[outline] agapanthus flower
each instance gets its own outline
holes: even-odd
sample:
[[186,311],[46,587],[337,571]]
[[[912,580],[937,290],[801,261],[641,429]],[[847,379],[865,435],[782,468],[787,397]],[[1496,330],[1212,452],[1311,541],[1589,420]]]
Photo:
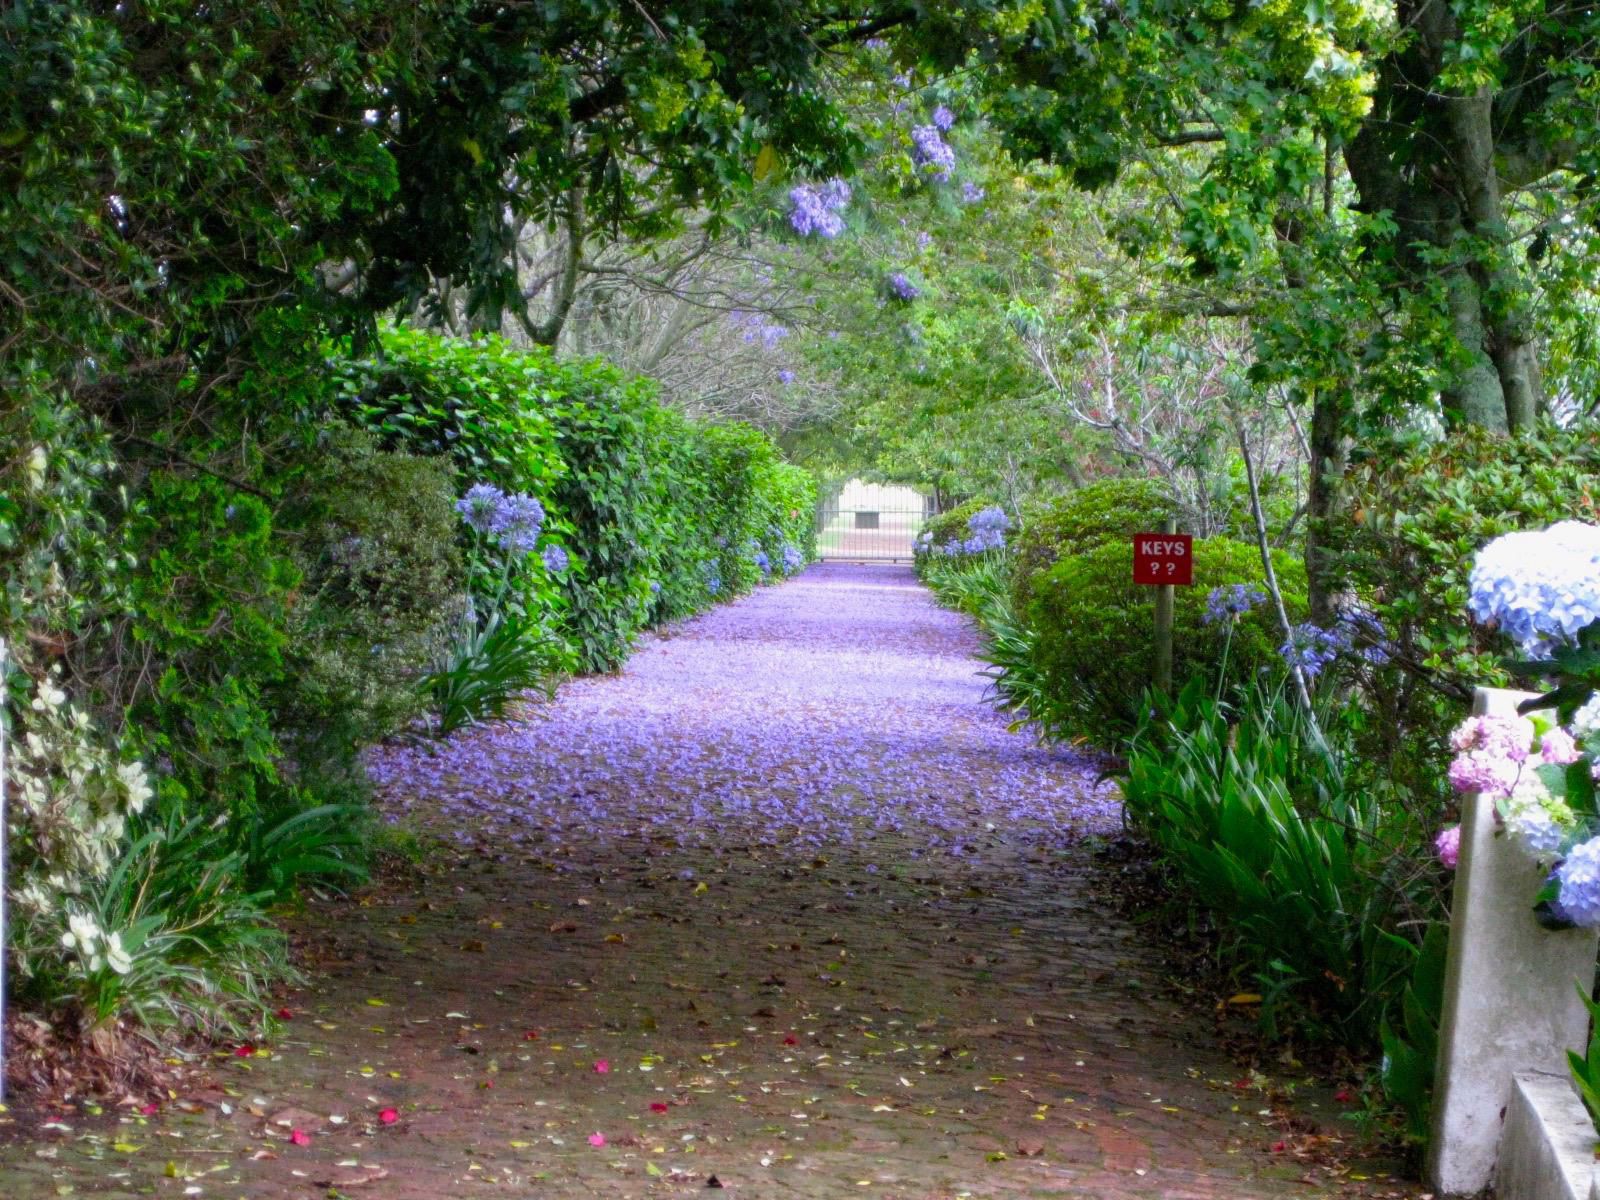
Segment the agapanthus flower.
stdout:
[[970,181],[962,184],[962,198],[964,203],[973,204],[981,202],[986,196],[986,190],[981,186]]
[[1556,870],[1555,875],[1559,883],[1558,904],[1560,914],[1577,925],[1584,927],[1600,926],[1600,838],[1592,838],[1573,847]]
[[1542,658],[1559,646],[1571,644],[1580,630],[1600,619],[1600,527],[1567,520],[1540,531],[1507,534],[1492,540],[1477,553],[1469,580],[1469,609],[1479,621],[1493,622],[1516,642],[1522,654]]
[[1458,864],[1461,830],[1459,824],[1442,830],[1437,836],[1434,843],[1437,856],[1442,864],[1451,869],[1455,869]]
[[1266,594],[1256,586],[1240,583],[1215,587],[1208,595],[1206,609],[1202,616],[1202,622],[1208,624],[1231,619],[1249,612],[1254,606],[1267,600]]
[[455,506],[467,524],[478,532],[486,535],[491,533],[495,517],[506,495],[500,489],[488,483],[479,483],[470,488]]
[[939,182],[948,181],[955,165],[955,153],[953,148],[945,142],[940,131],[934,124],[915,126],[912,132],[912,158],[917,167]]
[[1349,648],[1348,641],[1339,630],[1324,629],[1309,621],[1294,627],[1288,640],[1280,646],[1279,652],[1291,666],[1298,665],[1307,681],[1315,678],[1343,652]]
[[796,376],[794,371],[789,369],[783,369],[778,372],[778,378],[780,383],[786,385],[792,384]]
[[951,109],[941,104],[935,108],[930,118],[934,127],[941,132],[947,132],[955,125],[955,116]]
[[558,574],[564,571],[569,565],[569,557],[566,551],[560,546],[551,545],[544,549],[541,556],[545,569],[554,574]]
[[503,549],[515,553],[528,553],[535,549],[545,520],[545,512],[541,503],[535,498],[523,492],[503,497],[496,509],[490,528]]
[[1348,647],[1366,661],[1374,665],[1386,665],[1391,659],[1394,648],[1380,619],[1374,614],[1362,609],[1346,609],[1338,615],[1338,628]]

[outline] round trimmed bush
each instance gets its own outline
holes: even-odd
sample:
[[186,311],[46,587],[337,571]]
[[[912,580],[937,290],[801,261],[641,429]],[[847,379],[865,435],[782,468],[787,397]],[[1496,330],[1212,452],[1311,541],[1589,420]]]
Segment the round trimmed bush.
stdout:
[[[1154,678],[1154,588],[1132,583],[1132,543],[1118,539],[1066,558],[1037,577],[1028,618],[1037,635],[1036,657],[1051,703],[1051,733],[1110,745],[1135,729],[1141,694]],[[1206,676],[1213,687],[1222,664],[1227,625],[1202,623],[1209,591],[1218,586],[1243,582],[1264,588],[1264,573],[1256,546],[1230,539],[1214,538],[1194,542],[1194,585],[1175,589],[1173,680],[1176,688],[1196,673]],[[1237,620],[1227,658],[1225,689],[1245,682],[1262,670],[1280,671],[1284,665],[1276,649],[1284,640],[1269,601]],[[1306,579],[1303,565],[1284,552],[1274,553],[1274,566],[1292,622],[1306,617]]]
[[1035,578],[1061,560],[1113,539],[1129,539],[1136,533],[1160,531],[1163,522],[1176,514],[1170,491],[1158,481],[1145,478],[1105,479],[1058,497],[1025,514],[1022,529],[1011,539],[1016,562],[1013,577],[1013,604],[1018,612],[1025,612],[1032,600]]

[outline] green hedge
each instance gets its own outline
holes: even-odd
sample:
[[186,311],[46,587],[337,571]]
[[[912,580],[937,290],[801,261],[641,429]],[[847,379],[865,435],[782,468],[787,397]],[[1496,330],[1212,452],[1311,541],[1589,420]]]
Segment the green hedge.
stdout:
[[[654,385],[596,359],[558,359],[542,348],[519,350],[494,337],[466,341],[406,330],[384,331],[379,356],[331,360],[339,403],[354,419],[410,452],[450,456],[459,491],[479,482],[531,494],[546,507],[550,528],[571,554],[571,565],[552,588],[541,572],[531,572],[525,602],[563,630],[582,670],[612,670],[621,665],[637,632],[651,623],[687,615],[783,572],[784,548],[793,545],[807,562],[813,557],[815,484],[808,473],[782,462],[770,438],[748,426],[695,422],[657,403]],[[771,571],[762,571],[757,555],[764,555]]]
[[[1141,694],[1152,681],[1154,667],[1153,630],[1155,589],[1132,583],[1132,542],[1118,539],[1066,558],[1036,577],[1026,617],[1036,633],[1036,661],[1052,699],[1054,733],[1111,746],[1137,728]],[[1204,624],[1202,618],[1211,589],[1238,582],[1262,586],[1263,572],[1257,547],[1230,539],[1214,538],[1194,542],[1194,585],[1175,589],[1173,675],[1180,684],[1196,674],[1205,675],[1215,688],[1228,634],[1226,623]],[[1228,646],[1225,687],[1249,682],[1261,669],[1283,665],[1277,649],[1284,639],[1268,604],[1239,618]],[[1306,579],[1302,563],[1279,551],[1273,561],[1292,621],[1304,620],[1306,612]]]
[[1035,578],[1065,557],[1082,552],[1105,541],[1160,530],[1163,522],[1176,514],[1170,491],[1158,481],[1140,478],[1103,480],[1025,510],[1021,529],[1011,538],[1016,560],[1013,577],[1013,605],[1019,613],[1028,610]]

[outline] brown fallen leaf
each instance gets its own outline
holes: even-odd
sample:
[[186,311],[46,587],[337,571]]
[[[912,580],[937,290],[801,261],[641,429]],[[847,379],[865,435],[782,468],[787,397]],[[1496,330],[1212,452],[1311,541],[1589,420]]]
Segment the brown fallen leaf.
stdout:
[[1016,1142],[1016,1150],[1019,1155],[1025,1157],[1033,1157],[1042,1155],[1044,1151],[1044,1142],[1033,1139],[1021,1139]]
[[564,932],[576,932],[578,928],[576,923],[568,921],[555,921],[550,924],[549,928],[549,932],[555,933]]
[[460,949],[467,952],[482,953],[486,952],[486,943],[481,939],[470,939],[460,944]]
[[334,1188],[341,1189],[361,1186],[387,1178],[388,1174],[387,1169],[376,1165],[357,1167],[343,1174],[326,1179],[314,1180],[314,1186],[321,1188]]

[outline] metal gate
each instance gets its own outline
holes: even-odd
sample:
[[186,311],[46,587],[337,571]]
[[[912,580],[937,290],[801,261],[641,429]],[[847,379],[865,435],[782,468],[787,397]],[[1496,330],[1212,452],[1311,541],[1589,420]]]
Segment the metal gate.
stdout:
[[912,558],[914,540],[927,518],[926,506],[908,507],[902,497],[894,497],[900,507],[884,507],[877,497],[836,498],[819,506],[817,526],[817,545],[819,557],[825,560],[907,562]]

